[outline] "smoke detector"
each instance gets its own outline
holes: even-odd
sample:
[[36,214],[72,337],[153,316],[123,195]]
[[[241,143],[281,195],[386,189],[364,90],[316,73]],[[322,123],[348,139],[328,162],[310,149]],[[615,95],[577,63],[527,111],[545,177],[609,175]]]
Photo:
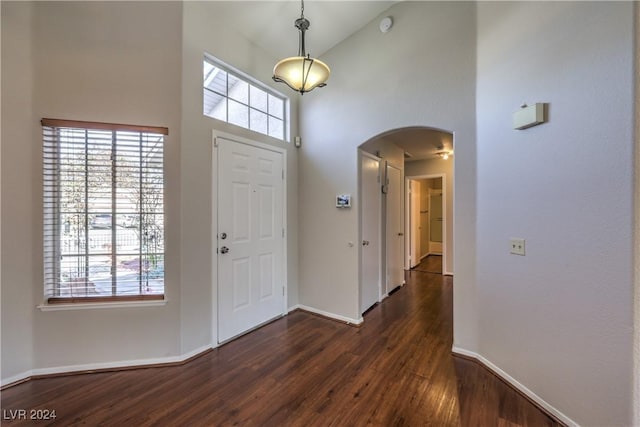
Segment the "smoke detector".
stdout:
[[380,21],[379,28],[382,33],[386,33],[390,30],[393,25],[393,20],[391,16],[386,16],[388,17],[385,17]]

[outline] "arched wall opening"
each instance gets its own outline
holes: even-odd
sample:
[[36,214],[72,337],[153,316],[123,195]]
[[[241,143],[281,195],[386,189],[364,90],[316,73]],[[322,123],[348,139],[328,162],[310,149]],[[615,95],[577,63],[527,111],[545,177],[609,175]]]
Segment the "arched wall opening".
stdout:
[[[453,159],[454,135],[451,131],[425,126],[410,126],[383,132],[369,139],[358,147],[358,212],[360,287],[360,313],[383,299],[396,287],[404,284],[404,270],[418,265],[420,261],[431,256],[441,264],[441,274],[453,274],[453,196],[454,176]],[[429,207],[429,191],[437,191],[436,186],[441,186],[441,216],[435,219],[434,230],[440,225],[442,235],[440,243],[422,242],[431,213],[438,211]],[[414,188],[413,201],[409,200],[411,184]],[[439,185],[437,180],[426,180],[430,178],[440,178]],[[413,256],[414,262],[408,260]]]

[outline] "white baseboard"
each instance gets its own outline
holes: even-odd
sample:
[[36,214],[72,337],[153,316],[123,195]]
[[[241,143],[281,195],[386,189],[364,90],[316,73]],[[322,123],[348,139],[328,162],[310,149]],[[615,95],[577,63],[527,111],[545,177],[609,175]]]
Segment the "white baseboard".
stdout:
[[175,363],[180,363],[189,359],[214,347],[213,345],[207,345],[188,352],[181,355],[159,358],[129,360],[123,361],[95,363],[44,368],[33,369],[24,373],[0,380],[0,386],[4,386],[25,380],[31,377],[62,374],[69,374],[77,372],[85,372],[99,370],[104,370],[126,368],[142,368],[146,366]]
[[499,376],[503,380],[522,393],[534,402],[539,406],[565,424],[570,427],[579,427],[579,424],[574,421],[522,384],[520,383],[504,371],[480,354],[454,346],[452,348],[452,353],[474,359],[484,365],[495,374]]
[[2,378],[0,381],[0,387],[3,387],[9,384],[11,384],[21,382],[29,378],[33,375],[31,370],[6,378]]
[[307,311],[326,317],[340,321],[348,324],[359,325],[363,323],[363,318],[355,319],[340,315],[321,310],[315,308],[300,304],[296,307],[302,310]]
[[288,308],[287,310],[287,314],[292,312],[292,311],[296,310],[300,308],[300,306],[301,305],[297,304],[293,306]]

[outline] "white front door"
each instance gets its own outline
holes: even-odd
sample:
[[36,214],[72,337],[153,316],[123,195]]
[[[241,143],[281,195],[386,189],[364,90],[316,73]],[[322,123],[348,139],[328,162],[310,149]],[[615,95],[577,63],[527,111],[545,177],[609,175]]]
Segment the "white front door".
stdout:
[[361,207],[361,233],[362,239],[360,243],[361,253],[361,266],[360,270],[361,284],[360,312],[362,313],[380,300],[381,263],[380,236],[381,230],[381,189],[379,175],[380,160],[372,155],[362,152],[361,157],[360,181]]
[[284,177],[282,153],[224,138],[217,137],[218,161],[218,234],[217,238],[218,260],[218,341],[222,342],[241,334],[267,321],[284,314],[284,273],[283,268],[284,252],[283,181]]
[[402,182],[401,170],[388,164],[386,172],[388,183],[386,210],[386,227],[387,231],[386,235],[387,243],[386,263],[387,267],[386,293],[403,284],[404,280],[404,230],[402,218],[403,207]]

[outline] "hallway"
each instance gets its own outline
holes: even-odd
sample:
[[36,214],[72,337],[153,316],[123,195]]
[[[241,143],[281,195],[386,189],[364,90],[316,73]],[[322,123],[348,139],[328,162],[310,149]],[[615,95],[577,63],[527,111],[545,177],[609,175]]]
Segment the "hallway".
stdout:
[[[164,367],[33,380],[1,392],[3,415],[19,409],[55,409],[56,419],[52,425],[73,425],[140,426],[144,425],[237,426],[476,426],[559,426],[500,380],[471,361],[451,356],[452,336],[452,278],[415,271],[407,272],[407,284],[369,312],[362,327],[357,328],[298,311],[180,366]],[[4,426],[31,425],[29,420],[4,420]]]

